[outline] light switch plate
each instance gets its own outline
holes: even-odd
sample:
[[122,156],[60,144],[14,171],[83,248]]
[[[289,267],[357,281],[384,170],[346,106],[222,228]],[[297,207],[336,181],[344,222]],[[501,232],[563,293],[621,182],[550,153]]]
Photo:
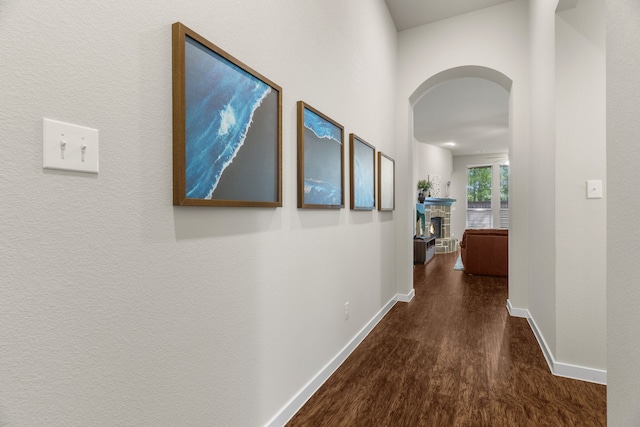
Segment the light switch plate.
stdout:
[[43,168],[92,173],[98,173],[98,130],[90,128],[43,118]]
[[603,196],[603,191],[602,180],[588,180],[587,183],[587,198],[591,199],[594,198],[602,198]]

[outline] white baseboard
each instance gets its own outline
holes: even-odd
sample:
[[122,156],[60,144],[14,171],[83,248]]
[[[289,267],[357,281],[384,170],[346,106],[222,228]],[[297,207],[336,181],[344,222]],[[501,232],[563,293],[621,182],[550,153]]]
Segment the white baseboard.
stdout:
[[574,379],[605,385],[607,384],[607,370],[600,370],[592,368],[585,368],[585,367],[555,362],[554,365],[554,375]]
[[408,303],[409,302],[414,298],[415,294],[415,289],[411,289],[411,291],[407,294],[397,294],[395,298],[395,301]]
[[530,316],[528,310],[524,309],[514,308],[512,305],[510,300],[507,300],[507,309],[509,313],[512,317],[529,318]]
[[265,427],[275,427],[284,426],[338,368],[366,337],[398,301],[407,302],[411,300],[415,294],[413,289],[409,294],[405,295],[398,294],[387,303],[356,335],[330,362],[323,368],[269,421],[265,425]]
[[531,315],[528,309],[514,308],[509,300],[507,302],[507,308],[511,316],[526,318],[538,342],[550,370],[553,375],[605,385],[607,384],[607,371],[598,369],[574,365],[557,362],[552,353],[534,319]]
[[527,310],[527,320],[536,338],[542,351],[544,357],[548,365],[551,372],[555,375],[554,366],[555,368],[555,361],[552,353],[538,326],[533,318]]

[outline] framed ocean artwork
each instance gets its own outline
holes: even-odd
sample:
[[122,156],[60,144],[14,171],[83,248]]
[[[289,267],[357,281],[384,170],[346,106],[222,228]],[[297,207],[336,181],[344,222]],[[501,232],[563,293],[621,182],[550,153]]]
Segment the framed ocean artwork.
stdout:
[[373,210],[375,207],[375,148],[370,144],[351,132],[349,139],[350,141],[350,206],[352,210]]
[[282,88],[182,24],[176,23],[172,25],[173,77],[173,205],[250,207],[282,207]]
[[302,101],[298,101],[297,106],[298,158],[298,208],[316,208],[339,209],[344,207],[344,127]]
[[395,208],[395,161],[391,158],[381,152],[378,152],[378,198],[379,202],[378,209],[380,211],[393,211]]

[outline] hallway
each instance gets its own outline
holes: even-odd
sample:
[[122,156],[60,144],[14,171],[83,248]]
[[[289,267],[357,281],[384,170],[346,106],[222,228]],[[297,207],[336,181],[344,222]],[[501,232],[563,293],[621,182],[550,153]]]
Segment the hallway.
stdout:
[[470,276],[452,269],[458,253],[438,255],[427,266],[414,266],[415,298],[409,303],[397,303],[365,340],[287,425],[295,426],[606,426],[606,386],[552,376],[526,319],[510,317],[506,309],[508,279],[483,276]]

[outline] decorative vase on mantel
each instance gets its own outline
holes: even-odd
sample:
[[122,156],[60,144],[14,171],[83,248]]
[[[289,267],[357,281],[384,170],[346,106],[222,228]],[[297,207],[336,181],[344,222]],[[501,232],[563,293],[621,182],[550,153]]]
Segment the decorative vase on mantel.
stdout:
[[420,203],[423,203],[425,199],[425,193],[429,194],[428,195],[427,197],[431,197],[430,189],[431,187],[431,183],[427,180],[419,180],[418,183],[417,187],[418,191],[418,199]]

